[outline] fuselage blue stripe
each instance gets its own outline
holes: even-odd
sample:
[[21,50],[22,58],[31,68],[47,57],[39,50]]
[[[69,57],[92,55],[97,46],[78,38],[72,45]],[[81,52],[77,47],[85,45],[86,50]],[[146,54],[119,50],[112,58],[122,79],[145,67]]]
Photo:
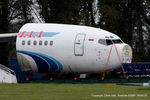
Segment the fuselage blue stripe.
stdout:
[[29,55],[30,56],[34,59],[38,67],[40,73],[41,72],[49,72],[47,71],[53,72],[57,72],[62,71],[62,64],[58,61],[55,59],[51,57],[46,55],[33,52],[18,50],[17,51],[17,52]]
[[58,71],[61,71],[63,68],[61,63],[55,59],[49,56],[45,55],[47,57],[52,60],[56,63],[58,67]]
[[56,63],[50,59],[45,56],[44,56],[40,54],[31,52],[33,53],[31,54],[37,55],[41,57],[46,60],[49,64],[50,66],[50,70],[48,71],[53,71],[51,72],[56,71],[57,71],[58,67]]
[[59,34],[59,32],[43,32],[42,37],[53,37],[55,35]]
[[18,51],[16,52],[22,53],[28,55],[33,58],[37,65],[38,69],[38,71],[42,73],[43,72],[45,72],[49,70],[48,62],[47,64],[42,58],[27,52],[22,51]]

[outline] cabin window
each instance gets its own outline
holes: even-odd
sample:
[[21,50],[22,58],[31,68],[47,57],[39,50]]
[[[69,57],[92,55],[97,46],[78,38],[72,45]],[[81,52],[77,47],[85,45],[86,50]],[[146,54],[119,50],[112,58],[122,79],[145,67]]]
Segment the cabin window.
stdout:
[[107,46],[108,45],[109,45],[113,44],[113,41],[109,39],[106,39]]
[[37,43],[36,39],[33,43],[33,45],[36,45]]
[[42,45],[42,41],[40,39],[39,44],[40,45]]
[[50,45],[52,46],[53,45],[53,41],[50,41]]
[[106,39],[100,39],[99,38],[98,43],[105,45],[108,45],[106,43]]
[[45,47],[48,43],[48,41],[45,41],[44,43]]
[[30,39],[27,43],[29,46],[31,43]]
[[113,43],[118,44],[118,43],[122,43],[123,42],[119,39],[115,39],[111,41],[113,41]]
[[25,45],[25,40],[23,40],[22,43],[22,45]]

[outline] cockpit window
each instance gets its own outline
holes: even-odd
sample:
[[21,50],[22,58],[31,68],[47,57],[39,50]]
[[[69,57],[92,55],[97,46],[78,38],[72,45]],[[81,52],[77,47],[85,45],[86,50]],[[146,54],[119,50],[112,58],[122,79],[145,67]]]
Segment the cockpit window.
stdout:
[[122,40],[118,39],[100,39],[99,38],[98,43],[105,45],[109,45],[116,44],[123,43]]
[[113,44],[112,40],[108,39],[106,39],[107,46],[108,45],[109,45]]
[[105,45],[108,45],[106,43],[106,39],[100,39],[99,38],[98,43]]
[[116,39],[112,40],[114,44],[122,43],[123,42],[119,39]]

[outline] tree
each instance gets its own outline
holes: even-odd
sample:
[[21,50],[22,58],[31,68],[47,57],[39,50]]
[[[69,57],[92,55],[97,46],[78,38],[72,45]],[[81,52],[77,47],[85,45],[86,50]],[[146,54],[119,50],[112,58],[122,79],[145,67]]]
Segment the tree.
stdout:
[[[8,26],[9,22],[8,24],[8,18],[7,20],[8,16],[8,0],[1,0],[0,3],[0,33],[3,33],[8,32]],[[8,48],[6,47],[8,47],[7,43],[0,43],[0,63],[2,64],[6,64],[7,62],[8,52]]]
[[98,6],[93,4],[96,2],[94,1],[96,0],[80,0],[80,9],[81,9],[79,13],[80,13],[81,17],[81,24],[88,26],[91,26],[96,27],[95,18],[96,12],[94,11],[94,7]]
[[147,16],[148,14],[149,5],[148,5],[150,2],[149,0],[113,0],[99,0],[100,17],[99,22],[99,27],[105,29],[118,35],[123,39],[123,41],[131,45],[133,49],[134,55],[136,55],[136,59],[138,59],[138,61],[142,61],[143,58],[145,58],[146,52],[147,50],[145,46],[145,38],[144,40],[145,34],[146,32],[144,31],[148,30],[149,24],[150,26],[149,21]]
[[11,22],[11,21],[16,19],[16,23],[20,24],[20,26],[25,25],[23,24],[32,22],[33,18],[32,14],[31,13],[32,10],[31,7],[33,3],[33,1],[31,0],[9,0],[9,10],[10,8],[9,13],[9,18],[8,18],[10,22]]
[[[18,31],[19,28],[24,24],[30,22],[32,22],[31,9],[30,9],[32,2],[32,0],[1,0],[0,3],[0,33],[6,33],[11,32]],[[12,49],[12,46],[14,49],[13,43],[0,43],[0,63],[2,64],[6,64],[4,65],[8,64],[8,61],[9,55]],[[11,24],[15,24],[11,21],[17,19],[15,23],[18,23],[15,26],[14,30],[12,30],[12,26],[14,26]]]
[[80,8],[79,4],[80,4],[79,0],[43,0],[45,1],[41,0],[37,0],[39,5],[40,10],[40,14],[45,22],[48,23],[62,23],[66,24],[64,23],[68,24],[70,23],[73,24],[79,24],[80,20],[79,15]]
[[7,20],[8,16],[8,2],[10,1],[6,0],[1,0],[0,3],[0,32],[8,32],[8,26],[7,28],[8,24],[8,18]]

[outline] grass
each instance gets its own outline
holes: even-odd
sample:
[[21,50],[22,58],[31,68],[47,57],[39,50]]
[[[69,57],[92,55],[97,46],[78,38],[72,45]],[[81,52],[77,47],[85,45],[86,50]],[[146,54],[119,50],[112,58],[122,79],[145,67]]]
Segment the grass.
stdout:
[[[26,84],[0,84],[0,100],[101,100],[99,99],[108,100],[129,100],[133,99],[134,100],[149,100],[150,96],[150,88],[146,87],[138,86],[131,86],[115,85],[111,85],[93,84],[57,84],[51,83],[47,84],[35,83],[30,83]],[[112,95],[117,95],[114,97],[112,97]],[[118,96],[121,95],[125,97]],[[99,97],[102,96],[104,97]],[[95,95],[97,96],[94,96]],[[132,95],[134,96],[131,96]]]

